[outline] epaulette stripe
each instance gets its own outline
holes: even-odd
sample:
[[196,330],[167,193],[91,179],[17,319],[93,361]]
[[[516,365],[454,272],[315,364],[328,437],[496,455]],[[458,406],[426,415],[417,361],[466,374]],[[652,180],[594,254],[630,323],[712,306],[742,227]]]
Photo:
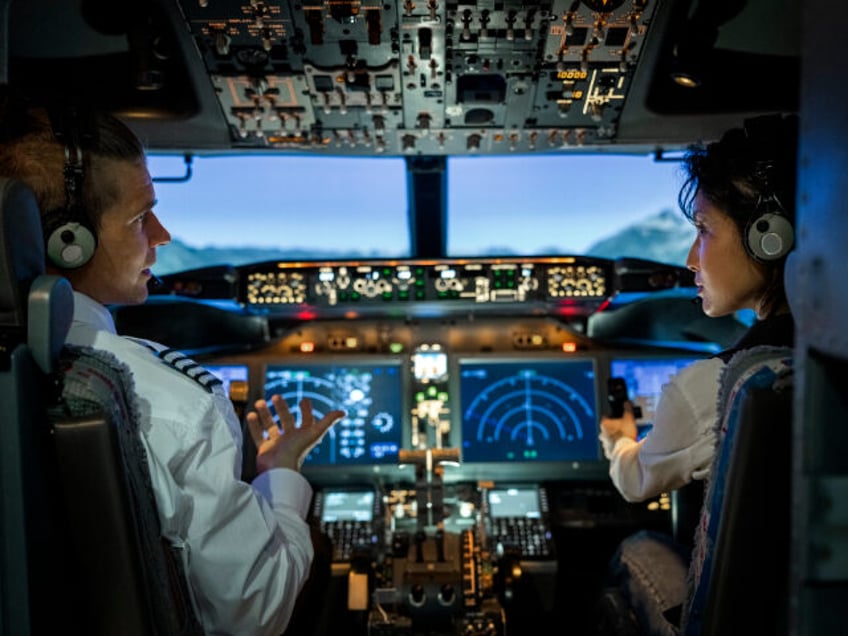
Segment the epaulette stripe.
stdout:
[[210,373],[205,374],[196,379],[200,383],[206,387],[210,388],[217,385],[223,385],[223,381],[217,377]]
[[173,366],[179,370],[183,372],[188,374],[190,370],[191,370],[200,366],[192,360],[188,358],[182,358],[173,362]]
[[159,354],[161,358],[170,364],[174,364],[181,360],[186,359],[185,355],[178,351],[172,350],[167,350],[169,351],[164,351]]
[[184,372],[185,374],[194,379],[201,377],[205,374],[209,373],[206,369],[196,363],[195,365],[185,369]]
[[217,385],[223,385],[223,382],[216,376],[204,368],[179,350],[169,348],[161,350],[157,354],[160,360],[172,368],[178,371],[201,386],[206,392],[213,393],[212,388]]

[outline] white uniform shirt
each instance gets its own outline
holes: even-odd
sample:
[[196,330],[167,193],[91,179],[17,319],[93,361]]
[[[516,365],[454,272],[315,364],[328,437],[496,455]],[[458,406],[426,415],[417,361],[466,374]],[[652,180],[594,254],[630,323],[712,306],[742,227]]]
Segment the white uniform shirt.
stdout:
[[610,461],[610,476],[615,486],[628,502],[638,502],[690,483],[694,479],[703,479],[707,476],[715,448],[715,429],[720,375],[725,364],[719,357],[695,361],[675,375],[663,386],[652,428],[640,442],[624,437],[614,440],[602,431],[600,437],[605,455]]
[[[229,399],[218,384],[210,389],[202,385],[203,370],[184,357],[170,364],[155,352],[168,349],[159,344],[119,337],[108,309],[82,293],[74,292],[74,319],[67,342],[111,352],[131,369],[141,414],[141,428],[163,533],[182,553],[198,616],[208,634],[282,634],[290,618],[298,594],[308,575],[313,553],[308,525],[304,522],[313,491],[301,473],[286,469],[267,470],[249,484],[240,479],[242,438],[240,424]],[[193,366],[193,370],[179,370],[175,367]]]

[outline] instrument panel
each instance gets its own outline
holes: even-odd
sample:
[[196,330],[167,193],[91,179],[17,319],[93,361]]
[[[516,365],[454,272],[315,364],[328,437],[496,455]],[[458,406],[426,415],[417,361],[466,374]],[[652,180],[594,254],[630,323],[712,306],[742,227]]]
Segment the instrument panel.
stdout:
[[[669,375],[704,354],[686,351],[607,350],[559,322],[548,319],[472,318],[462,322],[456,319],[391,323],[333,321],[304,323],[272,345],[259,351],[201,361],[222,378],[235,378],[248,387],[249,401],[281,394],[297,419],[302,398],[310,398],[316,417],[335,408],[346,413],[305,460],[304,473],[317,484],[343,484],[359,478],[414,482],[414,466],[403,459],[406,453],[444,452],[444,479],[448,482],[482,479],[495,473],[503,478],[544,479],[555,473],[560,479],[605,478],[607,469],[598,440],[598,421],[605,412],[607,379],[624,373],[648,416],[652,418],[657,394]],[[383,341],[379,348],[370,345],[374,338]]]
[[[160,295],[193,297],[201,302],[161,299],[182,321],[222,299],[221,324],[209,336],[231,344],[201,349],[197,360],[223,380],[241,408],[279,393],[297,419],[302,398],[310,398],[316,417],[336,408],[346,412],[305,459],[302,471],[315,491],[311,520],[329,540],[332,580],[328,597],[339,610],[330,617],[330,631],[348,631],[354,622],[367,634],[454,633],[496,635],[556,608],[556,599],[566,597],[576,608],[594,600],[598,592],[591,586],[574,588],[574,571],[601,572],[609,558],[606,538],[648,527],[666,532],[673,521],[669,496],[629,505],[612,486],[598,436],[600,418],[607,412],[609,379],[622,377],[643,412],[642,430],[649,430],[659,391],[672,373],[709,352],[708,344],[685,336],[676,343],[628,343],[614,324],[639,297],[658,290],[677,310],[658,304],[675,325],[697,310],[685,288],[688,274],[680,268],[642,260],[563,256],[483,259],[414,259],[329,262],[275,262],[184,272],[166,277]],[[255,474],[253,442],[245,435],[243,477],[249,481]]]
[[[591,585],[575,588],[575,571],[602,572],[609,557],[605,541],[645,527],[667,532],[673,522],[669,495],[629,505],[612,486],[598,437],[600,418],[607,413],[609,379],[623,378],[632,401],[641,408],[640,430],[650,430],[659,393],[672,374],[709,353],[701,348],[611,345],[587,334],[585,319],[610,297],[577,299],[573,316],[548,308],[537,313],[526,298],[512,311],[487,301],[478,312],[470,302],[457,311],[432,311],[433,303],[462,302],[458,299],[400,299],[394,286],[398,271],[412,271],[410,280],[441,281],[438,273],[452,269],[466,276],[464,264],[439,260],[402,269],[387,262],[357,271],[357,265],[262,264],[238,269],[234,280],[244,281],[252,270],[285,271],[302,275],[300,303],[243,304],[248,317],[266,316],[273,341],[247,351],[201,356],[199,362],[221,378],[246,409],[254,400],[280,394],[298,419],[301,399],[310,398],[317,417],[335,408],[346,412],[305,459],[302,471],[315,490],[311,520],[329,540],[332,577],[328,599],[339,609],[329,620],[333,630],[345,630],[354,622],[367,634],[445,633],[506,634],[507,627],[555,610],[557,600],[566,597],[576,607],[592,601],[599,592]],[[312,283],[337,284],[327,274],[355,273],[376,285],[383,280],[392,291],[391,298],[365,294],[359,302],[348,297],[334,308]],[[626,269],[601,261],[597,263],[613,290],[645,274],[637,268]],[[243,477],[254,476],[252,441],[245,435]],[[495,280],[496,262],[472,270]],[[551,273],[560,264],[544,263],[527,271]],[[425,294],[437,293],[435,284],[422,286]],[[363,311],[357,303],[373,303],[373,312]],[[503,271],[522,272],[520,263]],[[408,304],[410,311],[393,311]]]
[[271,261],[239,266],[216,266],[166,275],[150,291],[152,297],[178,297],[201,300],[224,300],[236,303],[243,312],[255,316],[290,317],[302,322],[320,318],[342,317],[349,320],[383,316],[424,316],[476,313],[490,314],[556,315],[567,319],[586,318],[599,311],[618,295],[625,292],[653,292],[693,286],[693,274],[684,267],[634,258],[611,259],[577,255],[544,257],[380,259],[354,261]]
[[608,261],[583,257],[560,257],[547,259],[506,260],[494,262],[489,259],[458,259],[438,261],[393,261],[341,264],[266,263],[244,268],[244,286],[240,300],[253,309],[271,308],[308,303],[322,306],[383,304],[394,301],[424,302],[429,301],[465,301],[476,306],[512,302],[576,300],[601,302],[610,293],[612,272]]

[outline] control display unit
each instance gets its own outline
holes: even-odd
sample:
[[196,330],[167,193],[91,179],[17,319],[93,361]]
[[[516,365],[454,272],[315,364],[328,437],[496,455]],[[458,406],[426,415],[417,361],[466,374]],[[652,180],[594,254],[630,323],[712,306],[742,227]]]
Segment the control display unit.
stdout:
[[495,488],[486,491],[486,526],[489,543],[498,551],[515,550],[520,558],[539,559],[549,559],[553,557],[554,551],[553,535],[549,520],[549,509],[544,489],[534,486],[526,486]]
[[348,521],[369,522],[373,520],[374,516],[375,492],[371,490],[362,491],[328,490],[323,493],[319,519],[323,523]]
[[379,533],[377,529],[380,525],[379,512],[380,501],[374,489],[353,490],[333,489],[316,492],[313,513],[320,522],[322,531],[328,535],[333,547],[333,562],[347,561],[359,549],[367,550],[379,544]]
[[542,517],[537,488],[533,487],[523,487],[521,488],[496,488],[487,491],[487,499],[489,515],[493,518],[510,518],[514,517],[533,518]]

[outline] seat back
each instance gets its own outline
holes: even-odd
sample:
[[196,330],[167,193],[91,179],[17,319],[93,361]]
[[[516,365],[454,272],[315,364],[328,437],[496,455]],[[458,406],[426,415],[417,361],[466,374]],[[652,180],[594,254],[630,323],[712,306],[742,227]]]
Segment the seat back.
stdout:
[[62,400],[51,412],[52,429],[57,451],[57,462],[71,541],[74,547],[75,567],[86,592],[82,601],[89,634],[120,634],[128,636],[202,634],[191,604],[179,553],[161,535],[157,510],[147,465],[146,452],[139,433],[139,418],[131,374],[128,368],[109,353],[68,345],[60,358],[63,380]]
[[19,634],[40,633],[60,624],[60,618],[72,610],[72,601],[54,595],[56,574],[63,571],[64,541],[58,532],[54,491],[55,467],[50,451],[50,435],[44,405],[56,397],[55,364],[71,320],[72,292],[66,279],[44,274],[44,252],[38,208],[32,191],[16,181],[0,177],[0,405],[0,566],[0,634]]
[[690,591],[684,608],[683,633],[689,636],[702,635],[765,633],[771,634],[786,633],[788,612],[790,528],[791,474],[792,350],[788,348],[757,347],[737,353],[728,363],[722,381],[719,401],[720,425],[717,451],[712,464],[689,574]]

